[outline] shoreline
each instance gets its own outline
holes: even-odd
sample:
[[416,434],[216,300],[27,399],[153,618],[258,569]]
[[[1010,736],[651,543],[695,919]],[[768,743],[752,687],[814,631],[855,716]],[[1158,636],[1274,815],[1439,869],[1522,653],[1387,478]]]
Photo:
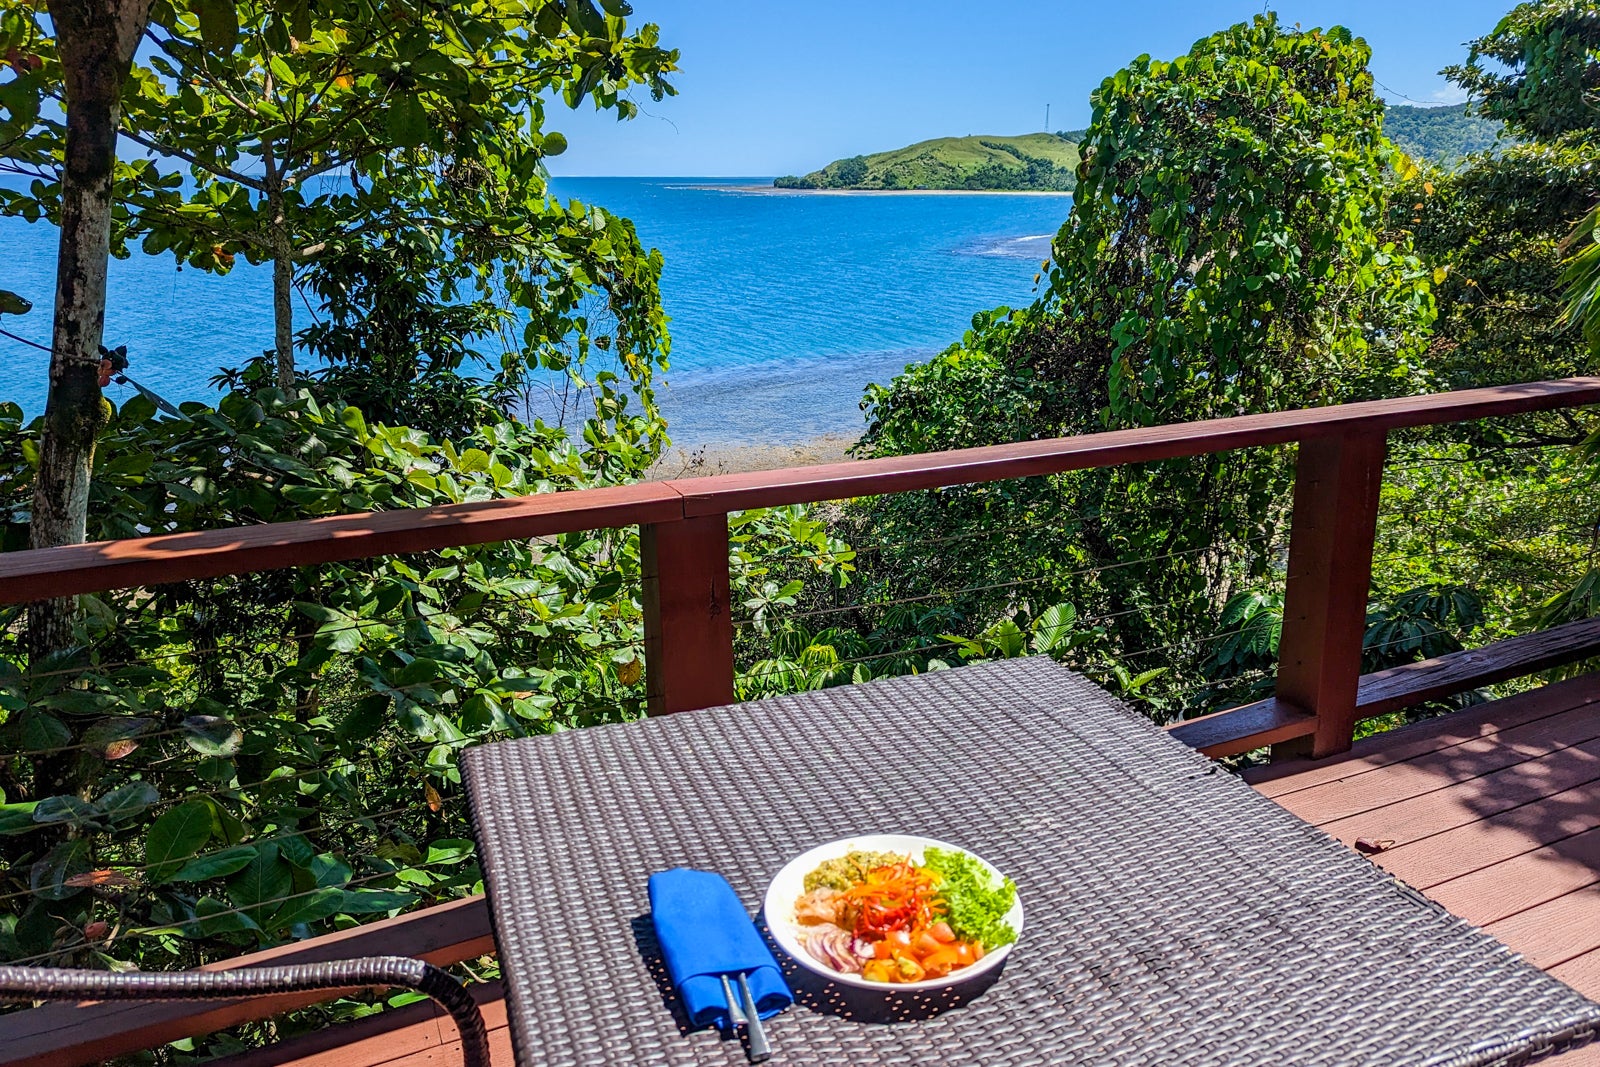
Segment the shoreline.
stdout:
[[709,191],[729,192],[755,195],[885,196],[995,196],[1072,198],[1074,193],[1069,191],[977,189],[815,189],[781,188],[769,185],[746,185],[695,183],[677,187]]
[[790,444],[764,443],[715,443],[681,447],[671,446],[645,476],[645,482],[772,470],[788,467],[817,465],[849,460],[848,450],[859,438],[846,434],[826,434]]

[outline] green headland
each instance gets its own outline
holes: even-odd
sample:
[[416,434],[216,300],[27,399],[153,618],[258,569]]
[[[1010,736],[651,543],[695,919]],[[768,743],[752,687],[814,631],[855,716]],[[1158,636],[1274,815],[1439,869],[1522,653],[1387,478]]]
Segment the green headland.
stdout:
[[891,151],[837,160],[804,176],[783,176],[773,182],[778,188],[799,189],[1072,191],[1079,158],[1076,143],[1058,134],[1044,132],[1017,136],[976,135],[933,139]]

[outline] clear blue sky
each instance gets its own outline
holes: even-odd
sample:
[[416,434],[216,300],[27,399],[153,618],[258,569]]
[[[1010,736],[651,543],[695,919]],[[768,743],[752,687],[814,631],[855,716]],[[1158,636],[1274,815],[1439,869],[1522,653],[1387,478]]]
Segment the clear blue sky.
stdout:
[[[1089,93],[1105,76],[1143,52],[1166,58],[1185,52],[1196,39],[1262,11],[1262,0],[854,0],[633,0],[636,20],[658,23],[664,46],[680,48],[682,72],[673,79],[681,94],[657,104],[638,94],[644,113],[632,123],[555,103],[547,112],[548,126],[569,135],[570,149],[551,168],[558,175],[759,176],[806,172],[842,156],[885,150],[935,136],[1020,133],[1043,128],[1046,103],[1053,130],[1086,125]],[[1392,101],[1453,102],[1458,98],[1437,71],[1464,56],[1463,42],[1488,32],[1515,0],[1276,0],[1271,4],[1285,23],[1307,26],[1345,25],[1372,45],[1372,70]]]

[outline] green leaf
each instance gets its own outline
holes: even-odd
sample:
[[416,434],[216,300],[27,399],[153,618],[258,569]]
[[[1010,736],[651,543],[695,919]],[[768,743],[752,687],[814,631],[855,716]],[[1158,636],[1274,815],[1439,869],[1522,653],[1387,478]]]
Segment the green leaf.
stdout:
[[202,39],[208,49],[219,56],[231,53],[237,44],[239,36],[239,25],[238,14],[232,0],[199,0],[196,12]]
[[210,715],[192,715],[185,718],[182,723],[186,742],[191,749],[207,756],[231,757],[236,754],[243,740],[243,734],[232,722],[223,717]]
[[277,846],[283,858],[296,867],[309,868],[315,858],[316,852],[304,835],[296,833],[283,836],[277,839]]
[[617,595],[623,585],[623,577],[620,571],[611,571],[602,575],[591,589],[588,598],[592,602],[602,602],[610,600]]
[[0,315],[20,315],[25,314],[33,308],[33,303],[13,291],[0,289]]
[[158,724],[152,718],[110,718],[94,724],[83,735],[82,743],[86,750],[92,751],[102,759],[112,761],[128,756],[140,746],[137,738],[153,729]]
[[33,812],[34,823],[45,824],[65,824],[76,826],[94,821],[97,813],[94,806],[78,797],[70,795],[47,797],[39,801]]
[[349,742],[366,740],[379,733],[388,722],[391,697],[385,694],[374,694],[363,698],[349,711],[339,719],[335,726],[335,736],[341,741]]
[[625,0],[600,0],[601,6],[609,15],[620,18],[624,18],[634,14],[630,3]]
[[168,880],[210,839],[212,832],[212,810],[204,801],[192,800],[181,804],[165,813],[152,824],[146,836],[145,853],[148,881],[152,884],[159,884]]
[[288,11],[290,22],[290,31],[299,41],[309,41],[313,33],[313,28],[310,16],[310,0],[290,0]]
[[7,724],[7,731],[15,737],[18,749],[36,753],[44,752],[68,745],[71,741],[71,732],[64,724],[54,717],[41,711],[31,709],[19,715],[13,722]]
[[1076,608],[1071,603],[1063,603],[1051,607],[1040,613],[1033,625],[1032,647],[1036,652],[1048,653],[1069,646],[1077,616]]
[[357,408],[348,405],[339,413],[339,419],[342,424],[363,438],[370,436],[363,413]]
[[478,448],[468,448],[461,454],[458,465],[458,469],[466,473],[476,473],[486,471],[490,468],[491,458],[487,452]]
[[563,15],[561,0],[547,0],[535,16],[535,28],[537,33],[547,40],[553,39],[561,33]]
[[293,873],[289,865],[280,858],[276,844],[260,844],[254,858],[227,883],[227,897],[259,926],[265,926],[265,917],[277,909],[279,902],[293,893]]
[[428,134],[428,120],[425,108],[419,96],[413,92],[402,92],[390,100],[387,110],[387,127],[389,135],[396,146],[402,148],[414,148],[423,144]]
[[255,846],[236,846],[196,857],[183,864],[169,880],[180,882],[194,882],[223,877],[233,874],[247,866],[256,856]]
[[51,694],[39,702],[44,706],[71,715],[85,715],[100,714],[117,709],[121,703],[113,694],[76,689],[71,689]]
[[41,954],[56,946],[59,935],[65,930],[69,931],[77,925],[65,913],[74,905],[64,905],[58,902],[36,899],[30,903],[19,918],[14,932],[19,945],[28,955]]
[[259,931],[259,926],[247,915],[241,911],[211,897],[202,897],[195,905],[196,921],[187,928],[195,932],[190,936],[203,937],[213,937],[229,933],[250,932]]
[[22,833],[34,829],[38,825],[33,819],[32,814],[37,802],[27,802],[0,805],[0,834],[11,835]]
[[429,844],[427,854],[424,862],[429,865],[459,863],[471,857],[475,847],[473,841],[461,839],[443,839]]
[[67,880],[90,869],[90,843],[85,837],[59,843],[30,868],[29,885],[35,895],[45,900],[64,900],[82,891],[81,887],[65,885]]
[[301,923],[308,923],[337,914],[342,909],[345,893],[341,888],[319,888],[313,891],[298,895],[285,902],[281,908],[262,924],[265,930],[279,930]]
[[563,134],[552,131],[543,135],[543,140],[541,148],[543,155],[550,157],[558,156],[565,152],[568,146],[567,140]]
[[351,867],[342,858],[330,853],[322,853],[314,857],[310,868],[313,879],[319,887],[330,887],[341,888],[348,883],[353,874]]
[[147,782],[139,781],[125,784],[106,793],[95,801],[95,807],[114,824],[129,820],[151,805],[159,802],[159,795],[154,786]]
[[350,915],[385,913],[409,906],[417,901],[415,894],[385,890],[355,890],[344,892],[344,899],[341,911]]
[[575,31],[586,36],[603,39],[607,37],[605,19],[590,0],[564,0],[568,25]]

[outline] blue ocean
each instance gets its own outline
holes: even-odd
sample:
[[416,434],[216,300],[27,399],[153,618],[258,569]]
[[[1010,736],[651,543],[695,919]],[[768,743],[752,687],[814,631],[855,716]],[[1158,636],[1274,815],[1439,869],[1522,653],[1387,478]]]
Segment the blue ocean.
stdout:
[[[554,181],[554,193],[599,204],[634,221],[643,241],[664,253],[663,301],[671,319],[672,355],[661,400],[675,444],[682,446],[798,442],[825,435],[855,435],[863,428],[860,398],[868,381],[886,382],[904,367],[958,339],[978,309],[1032,301],[1035,275],[1071,205],[1069,196],[791,193],[772,190],[769,179],[569,178]],[[135,254],[111,265],[105,343],[129,348],[129,375],[174,402],[212,398],[209,380],[221,367],[235,367],[271,346],[270,269],[242,264],[226,277],[178,269],[170,257]],[[28,316],[0,320],[0,326],[41,343],[49,340],[57,232],[47,225],[0,218],[0,289],[14,289],[36,305]],[[48,355],[0,336],[0,398],[19,402],[30,415],[43,410]],[[120,404],[133,390],[113,384],[109,395]]]

